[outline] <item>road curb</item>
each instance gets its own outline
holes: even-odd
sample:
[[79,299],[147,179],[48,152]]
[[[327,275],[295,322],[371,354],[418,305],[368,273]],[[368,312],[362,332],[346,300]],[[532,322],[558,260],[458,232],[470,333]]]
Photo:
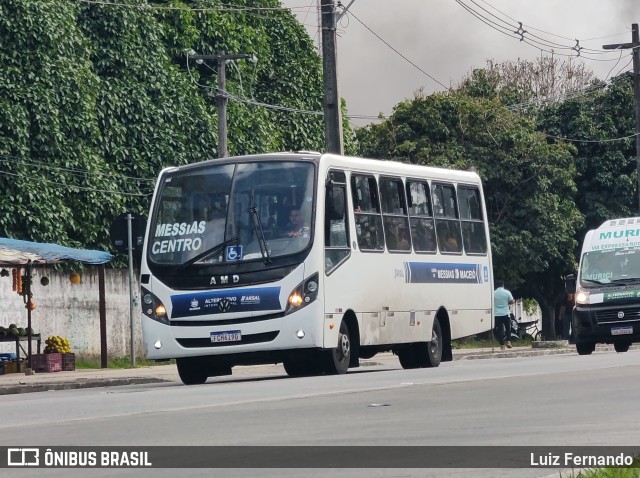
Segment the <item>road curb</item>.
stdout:
[[0,395],[6,395],[27,393],[49,391],[79,389],[86,388],[105,387],[142,384],[170,382],[167,380],[155,377],[131,377],[129,378],[95,379],[80,379],[73,381],[27,384],[29,383],[4,386],[0,386]]

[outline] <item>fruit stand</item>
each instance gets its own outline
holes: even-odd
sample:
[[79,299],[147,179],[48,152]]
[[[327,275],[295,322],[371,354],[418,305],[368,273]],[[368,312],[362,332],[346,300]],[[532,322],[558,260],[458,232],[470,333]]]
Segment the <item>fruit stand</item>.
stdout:
[[[21,367],[20,352],[24,353],[27,360],[27,367],[32,368],[34,358],[40,371],[57,371],[63,369],[62,364],[66,364],[67,369],[75,365],[75,357],[70,351],[69,342],[60,337],[54,336],[47,338],[45,353],[41,354],[41,336],[32,330],[32,313],[35,308],[31,286],[32,268],[45,265],[66,262],[77,262],[100,265],[100,280],[104,281],[104,264],[112,258],[111,254],[101,251],[69,248],[55,244],[38,243],[12,239],[0,238],[0,267],[12,267],[13,283],[13,290],[23,297],[27,316],[27,326],[23,330],[12,323],[8,330],[3,327],[0,331],[0,342],[16,342],[16,363],[19,372]],[[103,324],[106,323],[104,301],[104,287],[100,286],[100,308],[101,338],[103,334]],[[32,353],[32,341],[37,343],[37,354]],[[0,276],[9,276],[8,271],[2,269]],[[106,361],[106,338],[105,336],[103,353]],[[26,342],[27,350],[23,348],[22,342]],[[46,283],[41,281],[41,285],[48,285],[48,278]]]
[[0,342],[15,342],[16,348],[16,361],[19,365],[21,362],[21,351],[25,357],[29,357],[27,351],[23,348],[23,344],[20,342],[32,341],[36,341],[37,347],[37,352],[39,355],[41,348],[41,338],[40,334],[31,334],[31,337],[25,336],[10,336],[0,337]]

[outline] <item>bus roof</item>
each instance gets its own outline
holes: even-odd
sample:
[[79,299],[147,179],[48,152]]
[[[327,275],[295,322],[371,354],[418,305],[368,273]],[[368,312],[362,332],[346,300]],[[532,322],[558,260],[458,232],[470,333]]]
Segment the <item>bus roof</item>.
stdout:
[[162,173],[170,171],[198,168],[209,165],[242,162],[250,162],[258,160],[268,161],[285,159],[298,160],[311,160],[317,163],[327,163],[328,167],[337,167],[349,170],[367,171],[380,174],[397,175],[420,178],[425,176],[434,179],[460,181],[472,183],[479,183],[480,179],[477,173],[470,171],[465,171],[453,169],[412,164],[389,160],[372,159],[319,153],[310,151],[302,151],[300,152],[278,152],[211,159],[176,167],[170,167],[163,169]]

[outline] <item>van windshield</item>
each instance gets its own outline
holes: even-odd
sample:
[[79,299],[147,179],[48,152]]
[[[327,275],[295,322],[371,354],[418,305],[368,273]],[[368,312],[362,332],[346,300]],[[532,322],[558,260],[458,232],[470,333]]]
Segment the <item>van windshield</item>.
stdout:
[[297,253],[309,246],[311,240],[314,181],[314,164],[309,162],[277,161],[258,161],[233,164],[222,164],[176,171],[162,177],[163,183],[157,197],[155,210],[151,219],[151,227],[147,249],[149,259],[152,263],[185,267],[193,264],[210,264],[233,263],[258,260],[268,263],[272,258]]
[[627,282],[631,282],[640,281],[640,249],[613,249],[611,250],[605,250],[591,251],[586,253],[582,256],[580,268],[580,281],[587,287],[592,287],[604,284],[623,284]]

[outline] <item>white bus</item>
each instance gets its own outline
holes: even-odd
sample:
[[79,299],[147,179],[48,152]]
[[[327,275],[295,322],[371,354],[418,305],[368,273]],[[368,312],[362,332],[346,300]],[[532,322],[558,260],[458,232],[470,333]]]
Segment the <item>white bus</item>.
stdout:
[[230,374],[234,365],[282,362],[288,375],[339,374],[382,351],[394,351],[404,368],[433,367],[452,359],[451,340],[492,329],[492,264],[485,204],[480,178],[477,173],[317,153],[278,153],[211,160],[161,171],[150,210],[141,268],[142,328],[147,359],[176,359],[179,375],[185,384],[202,384],[211,376]]
[[568,293],[575,293],[575,305],[572,316],[572,335],[579,355],[589,355],[594,351],[597,343],[613,344],[616,352],[626,352],[632,343],[640,341],[640,218],[622,218],[605,221],[598,229],[587,231],[583,242],[578,273],[567,277],[566,285]]

